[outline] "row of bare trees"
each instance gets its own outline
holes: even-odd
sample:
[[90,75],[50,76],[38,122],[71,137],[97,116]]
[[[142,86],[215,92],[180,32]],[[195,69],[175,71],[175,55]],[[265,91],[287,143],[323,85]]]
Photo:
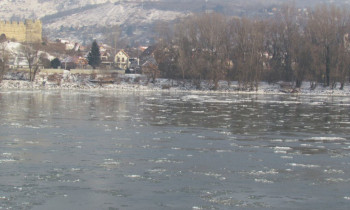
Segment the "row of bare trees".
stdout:
[[297,9],[293,4],[286,4],[271,18],[228,18],[222,15],[213,13],[189,16],[173,26],[159,23],[157,30],[159,35],[155,57],[157,61],[159,70],[163,77],[174,79],[190,80],[199,86],[202,80],[211,81],[213,89],[217,89],[219,80],[238,81],[240,88],[253,90],[258,88],[258,81],[266,81],[270,82],[281,81],[293,82],[299,88],[304,80],[310,81],[312,85],[319,83],[333,87],[338,83],[343,87],[350,73],[350,13],[348,9],[330,5],[318,5],[314,9],[304,10]]

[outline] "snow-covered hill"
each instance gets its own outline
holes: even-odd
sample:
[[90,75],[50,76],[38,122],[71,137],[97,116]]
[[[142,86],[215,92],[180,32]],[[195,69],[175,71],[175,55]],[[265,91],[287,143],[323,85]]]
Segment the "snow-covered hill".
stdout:
[[[287,0],[204,0],[68,0],[64,1],[60,0],[0,0],[0,19],[5,20],[42,19],[43,25],[44,35],[51,39],[61,38],[82,41],[90,41],[94,38],[103,39],[104,31],[108,31],[108,27],[118,25],[123,30],[121,35],[139,43],[141,38],[150,39],[154,35],[152,30],[153,24],[159,21],[165,21],[170,22],[176,19],[187,15],[192,12],[200,12],[205,10],[221,12],[227,15],[250,15],[265,11],[261,8],[267,8],[272,5],[287,1]],[[312,4],[309,2],[327,2],[331,0],[311,0],[309,1],[299,0],[294,1],[299,5]],[[345,5],[350,0],[332,0],[332,2],[340,2]]]
[[[172,21],[179,17],[186,15],[186,12],[172,11],[171,10],[143,7],[147,3],[157,2],[160,0],[71,0],[67,1],[55,0],[4,0],[0,2],[0,19],[7,20],[41,19],[43,24],[44,35],[51,39],[61,38],[72,39],[78,41],[88,40],[89,41],[93,38],[99,38],[103,39],[104,34],[99,34],[102,29],[117,25],[121,27],[123,37],[126,33],[126,29],[132,26],[134,31],[140,32],[149,37],[152,36],[149,32],[151,25],[158,21]],[[128,36],[132,39],[134,35],[129,33]]]
[[168,11],[152,9],[150,10],[143,9],[138,3],[120,4],[106,3],[94,8],[89,9],[67,16],[60,17],[49,20],[45,27],[46,28],[51,30],[55,29],[59,29],[61,26],[77,28],[84,26],[104,26],[129,24],[149,24],[161,20],[166,21],[170,21],[175,19],[184,15],[184,13],[177,12],[173,11]]
[[11,17],[30,18],[41,18],[47,15],[53,14],[64,11],[83,7],[89,5],[97,5],[107,3],[113,3],[122,1],[120,0],[71,0],[67,1],[57,0],[2,0],[0,3],[0,19],[10,19]]

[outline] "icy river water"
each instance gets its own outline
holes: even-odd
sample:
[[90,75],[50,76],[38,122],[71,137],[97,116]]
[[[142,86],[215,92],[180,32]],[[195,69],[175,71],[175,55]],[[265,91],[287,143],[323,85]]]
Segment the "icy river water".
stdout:
[[21,209],[60,210],[64,209],[151,210],[176,209],[180,210],[221,209],[350,209],[350,97],[260,95],[205,94],[187,93],[151,93],[60,91],[13,91],[1,90],[0,98],[0,209]]

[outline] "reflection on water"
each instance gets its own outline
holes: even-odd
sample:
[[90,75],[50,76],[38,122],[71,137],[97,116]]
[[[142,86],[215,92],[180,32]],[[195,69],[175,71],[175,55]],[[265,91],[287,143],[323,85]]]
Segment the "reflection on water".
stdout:
[[142,93],[110,92],[29,91],[1,91],[0,99],[0,209],[226,209],[346,209],[350,204],[350,168],[349,115],[350,99],[343,97],[264,96],[258,95]]

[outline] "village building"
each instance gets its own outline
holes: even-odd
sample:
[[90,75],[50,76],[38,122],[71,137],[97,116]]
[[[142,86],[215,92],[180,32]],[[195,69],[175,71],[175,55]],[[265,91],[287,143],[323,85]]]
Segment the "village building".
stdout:
[[61,69],[69,70],[72,69],[84,69],[86,68],[88,64],[88,60],[86,58],[79,56],[69,56],[67,57],[61,61]]
[[113,63],[113,57],[109,51],[103,51],[105,52],[101,52],[101,65],[99,65],[103,68],[108,69],[112,69]]
[[129,62],[130,57],[124,50],[120,50],[115,56],[115,57],[114,61],[117,68],[124,70],[128,69],[130,66],[130,60]]
[[155,59],[155,57],[154,53],[156,49],[156,47],[154,44],[153,46],[149,46],[148,48],[144,50],[140,56],[140,64],[141,68],[140,72],[143,72],[148,71],[144,69],[149,69],[150,65],[152,66],[157,65],[158,65]]
[[71,69],[75,69],[77,67],[76,63],[78,62],[78,58],[73,56],[70,56],[66,58],[61,61],[61,69],[69,70]]

